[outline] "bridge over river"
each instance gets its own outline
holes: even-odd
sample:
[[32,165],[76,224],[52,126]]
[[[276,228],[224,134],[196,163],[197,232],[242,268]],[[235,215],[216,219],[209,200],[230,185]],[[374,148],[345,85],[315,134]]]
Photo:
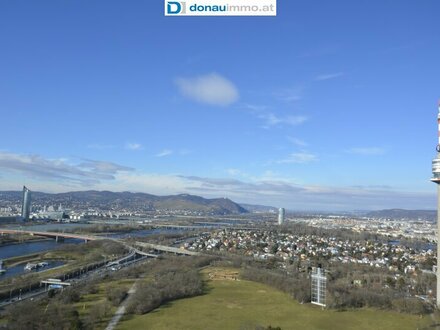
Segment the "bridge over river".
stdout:
[[152,254],[139,250],[135,246],[163,252],[186,255],[199,255],[199,253],[179,248],[171,247],[163,245],[140,242],[134,242],[132,246],[120,239],[106,237],[94,235],[88,235],[69,233],[60,232],[40,231],[36,231],[20,230],[0,228],[0,235],[9,234],[17,234],[46,237],[53,238],[58,241],[61,238],[70,238],[84,240],[85,242],[99,240],[109,239],[123,244],[128,248],[134,251],[135,253],[146,256],[150,257],[154,256]]

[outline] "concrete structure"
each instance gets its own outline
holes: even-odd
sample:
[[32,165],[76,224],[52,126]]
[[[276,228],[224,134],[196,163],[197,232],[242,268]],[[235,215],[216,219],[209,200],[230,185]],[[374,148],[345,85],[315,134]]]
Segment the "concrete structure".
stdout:
[[59,221],[63,219],[65,214],[64,215],[64,211],[55,211],[51,212],[47,211],[43,211],[32,215],[38,219],[46,219],[55,220]]
[[[433,159],[432,164],[432,170],[433,176],[431,181],[437,184],[438,195],[437,216],[437,228],[440,235],[440,103],[439,103],[437,120],[438,124],[438,143],[436,148],[437,152],[437,156]],[[440,267],[438,267],[438,258],[437,260],[437,307],[440,308]],[[437,248],[437,256],[440,256],[440,237],[438,237],[437,240],[438,241]]]
[[281,225],[284,223],[285,217],[285,209],[283,208],[279,208],[278,219],[278,224]]
[[[0,228],[0,235],[9,234],[27,234],[33,236],[40,236],[53,238],[57,240],[67,238],[71,238],[84,240],[85,242],[97,240],[103,240],[107,239],[122,243],[133,252],[142,255],[149,257],[156,257],[158,256],[140,250],[135,248],[124,242],[118,239],[101,236],[85,235],[70,233],[35,231],[20,230],[4,228]],[[200,253],[186,250],[181,248],[177,248],[173,247],[155,244],[140,242],[134,242],[133,244],[140,247],[158,251],[171,253],[185,255],[200,255]]]
[[67,286],[71,286],[71,283],[67,282],[64,282],[59,279],[48,279],[40,282],[40,283],[45,285],[45,290],[46,292],[49,286],[49,289],[62,289]]
[[324,307],[326,306],[326,278],[325,273],[321,268],[317,267],[312,269],[311,282],[311,303],[314,304]]
[[163,252],[167,252],[176,254],[187,255],[196,256],[201,255],[200,253],[192,251],[185,250],[185,249],[167,246],[156,244],[141,242],[135,242],[134,245],[144,248]]
[[22,208],[21,215],[24,220],[29,220],[31,209],[31,193],[29,189],[25,186],[23,186]]
[[0,235],[9,234],[27,234],[33,236],[38,236],[54,238],[57,241],[61,239],[68,238],[80,239],[85,241],[85,242],[89,241],[106,239],[106,237],[88,235],[84,235],[71,233],[51,232],[47,231],[35,231],[21,230],[4,228],[0,228]]

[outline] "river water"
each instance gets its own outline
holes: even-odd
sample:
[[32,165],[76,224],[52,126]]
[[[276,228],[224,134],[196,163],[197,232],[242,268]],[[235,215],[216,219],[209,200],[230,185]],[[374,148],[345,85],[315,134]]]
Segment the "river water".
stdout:
[[25,273],[30,272],[40,272],[44,271],[60,266],[61,266],[65,263],[63,261],[55,260],[46,260],[47,263],[48,261],[48,265],[44,267],[40,267],[34,270],[30,271],[25,271],[24,268],[26,264],[27,263],[23,263],[12,267],[7,268],[7,271],[2,275],[0,275],[0,281],[5,279],[11,277]]
[[[71,243],[79,243],[83,242],[82,240],[72,239],[67,239],[63,242],[58,243],[53,240],[48,240],[33,242],[26,242],[19,244],[14,244],[2,246],[0,248],[0,259],[3,260],[9,258],[51,250],[52,250],[58,247],[62,244]],[[0,275],[0,281],[13,276],[19,275],[25,273],[24,267],[27,263],[21,263],[21,264],[11,267],[6,268],[6,272]],[[43,260],[49,263],[49,265],[45,267],[40,267],[32,272],[40,271],[44,271],[56,267],[60,266],[65,263],[61,261],[57,261]]]
[[[47,251],[55,249],[66,243],[73,244],[80,244],[85,242],[83,240],[73,239],[66,239],[63,241],[57,242],[50,238],[49,240],[24,242],[19,244],[15,244],[0,246],[0,260],[15,257]],[[159,228],[161,229],[149,229],[137,230],[125,233],[116,233],[108,234],[107,237],[116,238],[141,237],[158,234],[163,234],[178,233],[183,230],[180,229]],[[90,224],[42,224],[44,225],[24,226],[7,226],[10,228],[14,228],[26,230],[41,231],[50,231],[67,229],[91,226]],[[25,264],[21,264],[7,269],[6,273],[0,276],[0,281],[6,278],[24,273],[24,268]],[[37,270],[42,271],[62,265],[62,262],[57,261],[49,262],[49,266]]]
[[58,247],[62,244],[69,243],[78,243],[83,242],[82,240],[72,239],[67,239],[63,242],[58,243],[54,240],[50,239],[52,240],[48,240],[33,242],[26,242],[19,244],[14,244],[2,246],[0,248],[0,258],[1,260],[14,257],[30,254],[36,253],[44,251],[52,250]]

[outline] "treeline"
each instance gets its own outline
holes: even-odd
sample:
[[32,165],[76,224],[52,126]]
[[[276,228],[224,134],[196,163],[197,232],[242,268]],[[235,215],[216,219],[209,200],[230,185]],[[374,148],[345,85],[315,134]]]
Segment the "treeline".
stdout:
[[102,257],[119,256],[128,253],[128,249],[122,244],[118,242],[111,240],[102,240],[90,241],[85,244],[63,244],[59,246],[56,250],[74,258],[86,258],[89,260],[100,260],[104,258]]
[[203,230],[201,229],[196,229],[192,230],[187,230],[183,232],[161,232],[143,237],[137,237],[131,240],[135,241],[146,242],[155,244],[170,245],[174,244],[174,242],[178,241],[182,241],[188,238],[196,236]]
[[170,272],[177,272],[182,269],[197,269],[209,265],[214,261],[219,259],[215,256],[187,256],[183,257],[175,256],[166,256],[164,257],[150,260],[146,263],[142,263],[125,268],[107,275],[106,279],[119,280],[129,278],[149,277],[154,278],[162,274]]
[[8,323],[2,326],[1,329],[16,330],[39,330],[41,329],[50,330],[91,329],[93,328],[86,328],[80,319],[78,311],[71,305],[59,304],[47,304],[45,309],[43,309],[34,302],[30,301],[24,301],[19,304],[13,305],[7,310],[6,315],[8,319]]
[[145,283],[139,286],[131,299],[127,309],[128,313],[144,314],[152,310],[169,301],[199,295],[203,293],[203,283],[198,270],[196,269],[181,269],[176,272],[170,271],[156,277],[152,283]]
[[[127,296],[128,286],[108,286],[103,291],[102,283],[127,279],[147,278],[152,280],[139,286],[130,300],[128,307],[128,312],[142,314],[152,310],[169,301],[201,294],[203,293],[203,282],[199,273],[199,268],[208,265],[217,258],[211,257],[168,257],[157,260],[153,260],[109,274],[103,278],[89,279],[85,282],[65,289],[61,292],[50,290],[46,298],[33,301],[28,300],[9,306],[5,312],[7,323],[0,325],[0,329],[17,330],[74,330],[89,330],[99,328],[105,328],[109,319],[113,314],[112,307],[120,305]],[[81,306],[81,298],[86,295],[102,293],[106,299],[98,304],[91,306],[86,313],[79,313]]]
[[384,269],[369,267],[364,265],[345,264],[329,265],[327,276],[327,307],[338,309],[369,307],[396,310],[396,311],[417,314],[423,314],[432,312],[432,306],[418,298],[414,298],[415,295],[423,295],[429,290],[434,291],[436,280],[434,275],[419,273],[413,277],[403,275],[396,277],[395,274]]
[[424,302],[418,298],[401,296],[397,298],[392,290],[383,290],[381,293],[367,288],[343,287],[334,286],[329,288],[327,298],[327,307],[342,310],[349,308],[353,308],[372,307],[382,309],[387,309],[414,314],[424,314],[431,313],[433,310],[432,306]]
[[[199,272],[199,268],[206,266],[218,258],[215,257],[198,256],[200,257],[169,257],[162,260],[156,260],[129,271],[133,274],[151,277],[151,281],[145,282],[137,287],[136,291],[130,299],[127,310],[129,313],[144,314],[154,309],[167,302],[178,299],[188,297],[199,295],[203,293],[203,282]],[[119,277],[119,274],[114,275]]]
[[5,312],[8,322],[3,325],[2,329],[15,330],[39,330],[43,329],[48,330],[91,330],[96,328],[96,325],[112,315],[112,304],[109,291],[107,294],[107,299],[102,303],[92,306],[88,313],[81,316],[74,304],[79,302],[82,295],[98,293],[99,289],[99,284],[97,280],[93,280],[81,287],[73,287],[63,290],[63,292],[49,291],[46,299],[33,301],[28,300],[9,306]]
[[248,267],[243,269],[241,273],[241,278],[248,280],[262,283],[271,286],[288,294],[301,303],[310,302],[311,296],[310,280],[305,276],[295,276],[295,277],[272,270],[266,269],[252,268]]
[[[322,259],[322,267],[326,269],[327,281],[327,307],[340,310],[355,308],[370,307],[393,310],[406,313],[423,314],[432,312],[432,306],[418,298],[414,298],[415,295],[422,295],[429,291],[435,292],[436,280],[435,275],[419,273],[413,277],[402,275],[398,277],[386,269],[354,264],[334,264]],[[287,293],[299,302],[306,303],[311,301],[311,264],[303,265],[299,261],[290,263],[283,271],[274,265],[274,259],[262,260],[257,260],[238,255],[228,258],[224,258],[216,263],[219,265],[241,267],[241,278],[262,283],[273,287]]]
[[135,230],[144,229],[148,229],[152,227],[143,226],[141,227],[138,225],[135,226],[128,223],[126,224],[97,224],[89,226],[83,227],[74,228],[65,230],[63,231],[88,234],[95,233],[101,233],[130,232]]

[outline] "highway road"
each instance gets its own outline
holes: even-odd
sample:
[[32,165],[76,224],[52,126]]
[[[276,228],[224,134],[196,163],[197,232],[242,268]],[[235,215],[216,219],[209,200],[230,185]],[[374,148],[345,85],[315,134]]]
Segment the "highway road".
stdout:
[[[145,260],[150,259],[146,256],[139,257],[135,259],[130,259],[126,257],[120,259],[121,263],[115,265],[114,262],[109,262],[101,267],[87,271],[82,272],[80,271],[76,273],[71,277],[64,280],[64,282],[70,283],[73,287],[88,280],[90,280],[104,277],[105,275],[113,272],[118,271],[124,268],[132,266],[140,262],[147,261]],[[23,289],[17,292],[10,292],[14,295],[11,294],[10,298],[0,301],[0,308],[3,308],[12,304],[22,301],[30,299],[38,299],[44,297],[48,290],[43,286],[39,288],[31,291],[32,292],[27,292]],[[82,269],[86,270],[86,267]],[[132,255],[131,251],[129,254]],[[107,266],[110,264],[111,263],[111,266]]]

